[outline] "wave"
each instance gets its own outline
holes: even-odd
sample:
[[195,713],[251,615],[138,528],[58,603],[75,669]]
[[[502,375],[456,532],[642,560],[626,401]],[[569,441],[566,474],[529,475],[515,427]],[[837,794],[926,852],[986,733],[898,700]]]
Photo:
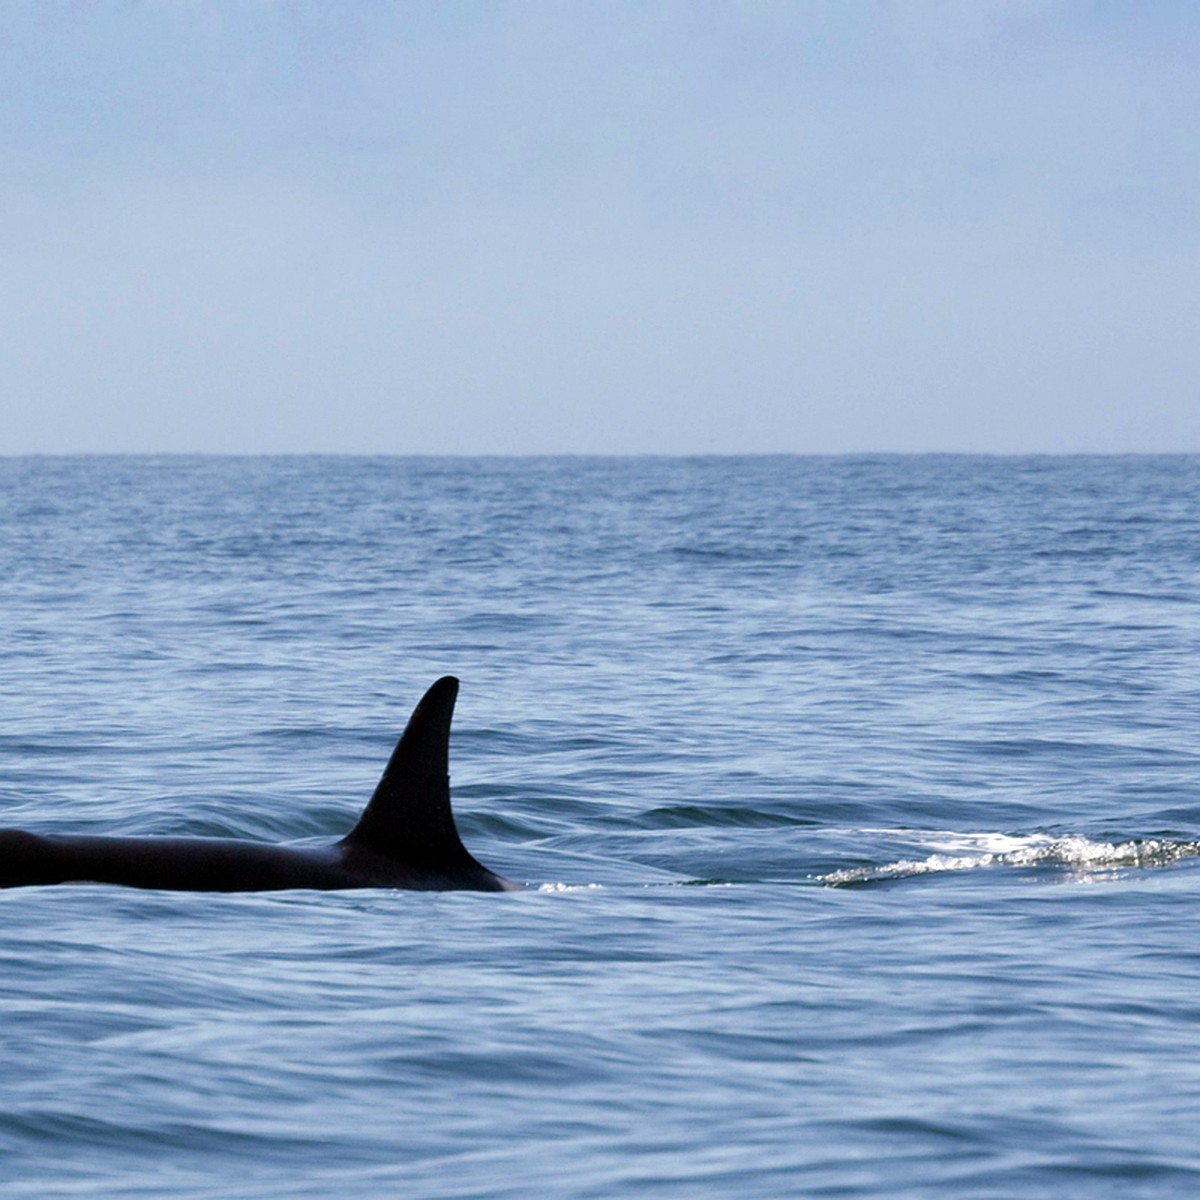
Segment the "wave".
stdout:
[[938,833],[916,834],[905,830],[905,837],[937,848],[925,857],[901,859],[887,863],[835,870],[819,877],[819,882],[831,886],[851,886],[929,875],[1001,867],[1057,869],[1073,879],[1084,880],[1122,869],[1163,867],[1200,856],[1200,841],[1151,838],[1112,842],[1100,841],[1078,835],[1055,836],[1042,833],[1022,836],[997,833]]

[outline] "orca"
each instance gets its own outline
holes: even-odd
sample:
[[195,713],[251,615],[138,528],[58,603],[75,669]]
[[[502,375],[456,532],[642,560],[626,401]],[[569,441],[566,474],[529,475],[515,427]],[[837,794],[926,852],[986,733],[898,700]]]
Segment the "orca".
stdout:
[[467,851],[458,835],[451,809],[448,770],[448,741],[459,680],[447,675],[433,684],[415,708],[370,799],[351,832],[332,845],[309,848],[208,837],[120,837],[38,834],[17,830],[0,830],[0,888],[89,881],[152,889],[223,892],[317,889],[386,888],[424,890],[516,891],[521,887],[488,870]]

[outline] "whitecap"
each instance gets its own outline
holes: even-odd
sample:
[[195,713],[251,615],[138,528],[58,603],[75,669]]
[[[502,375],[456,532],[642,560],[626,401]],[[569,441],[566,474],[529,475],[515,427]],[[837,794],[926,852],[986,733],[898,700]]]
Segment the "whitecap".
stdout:
[[821,876],[819,881],[834,887],[993,867],[1044,867],[1064,871],[1071,879],[1087,879],[1119,869],[1162,867],[1200,855],[1200,842],[1163,839],[1134,839],[1121,842],[1104,842],[1077,835],[1054,837],[1046,834],[1016,835],[991,832],[959,833],[945,831],[907,832],[908,840],[935,848],[935,852],[921,858],[907,858],[880,865],[871,865],[837,870]]

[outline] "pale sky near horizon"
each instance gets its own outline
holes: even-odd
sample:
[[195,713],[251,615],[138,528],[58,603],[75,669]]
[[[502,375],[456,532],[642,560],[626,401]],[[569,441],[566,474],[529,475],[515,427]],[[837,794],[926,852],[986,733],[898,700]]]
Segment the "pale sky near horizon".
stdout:
[[1200,451],[1200,4],[1171,0],[827,0],[696,2],[361,3],[336,0],[9,0],[0,23],[0,453],[121,452],[617,453],[946,451],[1017,452]]

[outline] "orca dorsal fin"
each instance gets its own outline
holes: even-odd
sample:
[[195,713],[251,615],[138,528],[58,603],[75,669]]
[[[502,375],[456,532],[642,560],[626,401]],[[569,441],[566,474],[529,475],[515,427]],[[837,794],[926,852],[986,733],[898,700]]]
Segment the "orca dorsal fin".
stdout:
[[448,770],[448,744],[451,721],[458,690],[458,679],[447,675],[433,683],[415,708],[373,794],[352,831],[345,838],[343,844],[368,851],[422,871],[454,876],[487,871],[466,850],[457,831],[451,809]]

